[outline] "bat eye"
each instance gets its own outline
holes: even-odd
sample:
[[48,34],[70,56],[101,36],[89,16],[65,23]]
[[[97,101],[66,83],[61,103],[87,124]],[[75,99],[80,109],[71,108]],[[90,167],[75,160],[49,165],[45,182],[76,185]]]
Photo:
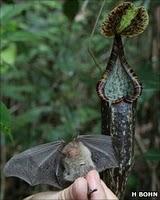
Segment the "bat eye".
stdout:
[[85,164],[85,162],[81,163],[80,162],[80,166],[86,165]]

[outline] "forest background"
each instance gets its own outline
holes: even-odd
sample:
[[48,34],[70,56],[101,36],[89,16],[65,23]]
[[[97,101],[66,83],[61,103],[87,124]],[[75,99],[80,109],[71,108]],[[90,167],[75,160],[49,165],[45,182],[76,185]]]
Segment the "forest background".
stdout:
[[[88,52],[89,43],[93,54],[103,71],[107,63],[113,40],[112,38],[104,38],[100,33],[100,26],[104,18],[110,10],[123,1],[117,0],[106,0],[93,36],[94,37],[90,37],[103,1],[90,0],[1,0],[0,20],[1,24],[1,104],[1,170],[2,172],[5,162],[14,154],[20,152],[32,146],[63,138],[70,138],[78,134],[100,134],[101,130],[101,122],[100,101],[96,92],[96,85],[101,76],[101,72],[96,66],[91,56]],[[132,0],[137,5],[144,5],[148,10],[150,18],[149,26],[142,35],[132,38],[127,38],[123,39],[126,55],[129,63],[135,71],[143,85],[143,91],[141,96],[138,101],[137,110],[135,154],[135,160],[133,169],[130,174],[127,186],[126,199],[128,199],[131,191],[156,191],[159,184],[160,175],[158,172],[160,157],[160,120],[159,99],[160,81],[159,77],[160,67],[160,0]],[[1,173],[1,200],[6,200],[21,199],[30,194],[48,189],[52,190],[52,187],[44,186],[31,187],[23,181],[17,178],[7,178]]]

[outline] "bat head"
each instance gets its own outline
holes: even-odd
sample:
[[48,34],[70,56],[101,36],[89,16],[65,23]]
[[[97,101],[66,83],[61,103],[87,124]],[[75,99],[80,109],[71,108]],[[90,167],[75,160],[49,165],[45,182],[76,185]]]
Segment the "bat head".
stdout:
[[73,182],[75,179],[81,176],[85,176],[91,169],[95,168],[95,166],[93,162],[91,157],[91,153],[89,149],[81,142],[74,140],[66,145],[63,149],[62,152],[64,156],[63,160],[64,170],[64,178],[65,180]]
[[62,153],[65,157],[70,158],[71,158],[71,159],[76,157],[80,155],[80,150],[81,152],[80,148],[80,144],[74,140],[75,141],[73,141],[69,143],[63,148]]

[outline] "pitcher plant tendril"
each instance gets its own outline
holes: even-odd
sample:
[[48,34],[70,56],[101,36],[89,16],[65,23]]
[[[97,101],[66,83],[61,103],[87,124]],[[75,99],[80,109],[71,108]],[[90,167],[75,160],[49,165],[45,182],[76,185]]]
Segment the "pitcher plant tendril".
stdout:
[[119,199],[123,199],[124,194],[127,180],[130,171],[132,166],[134,153],[134,143],[135,123],[136,103],[138,98],[141,94],[142,86],[137,76],[134,71],[129,65],[125,56],[121,36],[133,37],[143,32],[148,24],[149,18],[146,10],[142,7],[137,7],[133,4],[129,2],[126,2],[121,4],[112,10],[108,15],[108,16],[101,26],[101,31],[102,35],[107,36],[114,36],[114,39],[111,53],[108,62],[107,66],[101,78],[98,82],[97,87],[97,93],[100,98],[101,102],[102,133],[103,134],[111,136],[113,141],[113,147],[115,151],[119,164],[118,168],[106,170],[102,175],[103,178],[108,185],[118,197]]

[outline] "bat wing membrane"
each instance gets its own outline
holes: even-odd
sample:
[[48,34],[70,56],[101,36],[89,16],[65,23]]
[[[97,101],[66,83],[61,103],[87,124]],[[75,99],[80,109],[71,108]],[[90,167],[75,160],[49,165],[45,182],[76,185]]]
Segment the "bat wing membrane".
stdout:
[[78,136],[78,139],[91,151],[92,155],[92,159],[94,162],[98,171],[100,172],[108,168],[113,168],[118,167],[118,162],[115,156],[115,153],[112,145],[112,141],[111,136],[103,135],[80,135],[82,136]]
[[58,152],[64,147],[64,143],[60,141],[56,141],[58,142],[53,142],[41,145],[36,146],[12,157],[6,164],[4,170],[5,175],[8,176],[15,176],[20,178],[29,183],[30,185],[47,184],[51,185],[57,188],[61,188],[57,180],[56,168],[58,167],[59,161],[61,154]]

